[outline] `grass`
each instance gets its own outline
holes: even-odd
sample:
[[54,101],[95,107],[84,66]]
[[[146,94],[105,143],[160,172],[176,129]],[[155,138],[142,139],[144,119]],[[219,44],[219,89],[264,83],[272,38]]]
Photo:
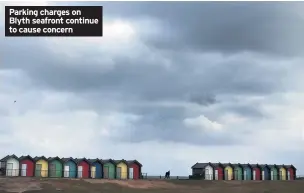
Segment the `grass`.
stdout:
[[84,180],[52,179],[24,178],[17,177],[19,178],[0,178],[0,193],[14,192],[19,193],[25,192],[26,193],[57,193],[61,192],[68,193],[224,193],[222,192],[229,193],[302,193],[304,188],[304,181],[214,181],[192,180],[139,180],[135,181],[113,180],[96,180],[92,179],[88,180]]

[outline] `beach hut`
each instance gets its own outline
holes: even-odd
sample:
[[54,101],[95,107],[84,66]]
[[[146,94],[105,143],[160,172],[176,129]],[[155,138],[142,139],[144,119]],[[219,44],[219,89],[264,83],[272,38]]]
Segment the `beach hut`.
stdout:
[[270,169],[270,179],[273,180],[278,180],[278,174],[279,174],[277,165],[273,164],[275,165],[268,165]]
[[258,165],[260,164],[252,164],[251,167],[252,167],[253,175],[252,174],[253,180],[261,180],[261,171],[262,171],[260,166]]
[[116,168],[116,179],[127,179],[128,177],[128,164],[126,160],[122,159],[123,160],[115,160]]
[[217,180],[223,180],[224,178],[224,168],[222,164],[220,163],[212,163],[212,164],[214,167],[214,179]]
[[296,174],[296,168],[292,165],[285,165],[285,166],[287,169],[287,180],[295,180]]
[[48,177],[48,162],[47,158],[46,158],[43,156],[39,157],[35,157],[34,159],[35,163],[35,176],[38,177]]
[[62,160],[58,157],[49,157],[48,159],[49,173],[49,177],[52,177],[61,178],[63,173],[63,165]]
[[63,158],[61,159],[63,163],[64,170],[63,173],[63,177],[66,178],[76,178],[77,170],[77,164],[74,159],[70,157],[71,158]]
[[243,172],[243,180],[252,180],[252,168],[250,164],[242,164]]
[[212,165],[209,161],[209,163],[206,163],[206,165],[204,169],[205,173],[205,180],[213,180],[214,178],[214,174],[213,176],[214,172],[214,168],[213,163]]
[[19,176],[19,165],[20,167],[19,159],[16,155],[12,154],[14,155],[9,155],[5,157],[5,158],[0,161],[2,161],[6,164],[5,169],[6,167],[5,175],[8,176]]
[[102,178],[102,164],[101,159],[100,161],[97,157],[96,159],[88,159],[88,161],[90,164],[90,177],[93,178]]
[[114,160],[110,159],[107,159],[102,161],[103,165],[103,177],[107,179],[114,179],[115,177],[115,170],[116,164]]
[[128,174],[129,172],[129,177],[127,178],[132,179],[140,179],[141,175],[141,172],[142,164],[140,163],[136,160],[129,160],[127,161],[129,170]]
[[285,164],[281,165],[277,165],[277,166],[279,170],[279,180],[286,180],[286,172],[287,174],[286,169],[284,165]]
[[34,173],[35,169],[34,171],[35,166],[35,162],[33,158],[31,156],[27,155],[28,156],[21,156],[19,159],[19,161],[21,169],[21,176],[26,177],[33,177],[35,172]]
[[6,160],[8,156],[11,156],[9,155],[6,156],[0,160],[0,174],[1,176],[5,176],[6,174]]
[[240,163],[236,164],[231,164],[233,165],[234,173],[233,171],[234,175],[234,180],[243,180],[243,169]]
[[233,165],[230,163],[225,163],[224,165],[223,163],[224,169],[224,179],[227,180],[232,180],[233,178]]
[[211,162],[207,163],[198,163],[193,166],[192,165],[192,170],[193,170],[197,173],[193,175],[195,175],[200,174],[198,175],[202,175],[205,180],[213,180],[214,176],[214,170],[213,166]]
[[261,169],[261,174],[262,180],[271,180],[271,168],[266,164],[259,164],[259,165]]
[[195,176],[203,176],[206,163],[198,163],[198,162],[191,167],[192,171],[192,175]]
[[75,159],[75,161],[77,164],[77,178],[89,178],[89,167],[90,165],[87,159],[85,158],[78,158],[80,159]]

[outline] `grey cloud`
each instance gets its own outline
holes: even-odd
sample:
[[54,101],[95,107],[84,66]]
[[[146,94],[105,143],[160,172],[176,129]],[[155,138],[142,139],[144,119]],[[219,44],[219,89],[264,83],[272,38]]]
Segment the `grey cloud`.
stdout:
[[[182,120],[177,117],[173,117],[172,114],[168,114],[167,115],[168,111],[167,109],[165,113],[162,108],[161,111],[157,110],[159,114],[157,115],[153,114],[153,112],[149,112],[152,114],[144,114],[144,118],[140,121],[133,124],[135,129],[131,130],[124,131],[124,133],[127,133],[129,137],[125,136],[119,139],[121,140],[134,143],[146,141],[157,140],[163,142],[175,142],[192,144],[197,145],[208,145],[212,146],[221,145],[231,145],[242,142],[235,140],[233,136],[227,137],[225,133],[216,133],[204,131],[207,128],[193,129],[189,128],[185,126]],[[168,110],[173,112],[175,110]]]
[[213,104],[217,102],[215,96],[211,94],[201,93],[197,92],[195,93],[189,93],[189,101],[195,103],[202,105],[206,105]]
[[294,11],[296,7],[300,7],[304,5],[302,2],[221,2],[164,2],[160,3],[156,2],[134,2],[130,3],[116,2],[105,2],[101,3],[92,3],[96,5],[104,5],[104,12],[105,18],[117,17],[133,19],[138,18],[155,18],[161,20],[163,24],[162,34],[155,37],[143,37],[147,43],[163,49],[178,49],[182,50],[189,49],[201,51],[216,51],[226,53],[233,53],[243,51],[249,51],[272,54],[279,56],[285,56],[302,55],[304,50],[304,28],[303,24],[304,18]]
[[[102,72],[96,68],[99,63],[87,60],[96,53],[102,58],[106,53],[94,52],[94,48],[88,53],[83,53],[83,57],[76,61],[70,61],[66,58],[46,50],[44,46],[44,39],[0,39],[0,51],[2,55],[15,57],[4,57],[0,68],[15,69],[21,69],[33,79],[33,83],[40,89],[50,89],[75,93],[85,100],[91,100],[85,105],[77,105],[83,109],[87,105],[95,109],[112,110],[116,108],[125,112],[141,115],[142,119],[134,124],[132,130],[125,130],[130,136],[128,141],[135,142],[155,139],[159,140],[192,143],[201,145],[230,144],[237,143],[234,139],[221,134],[214,136],[210,133],[204,133],[194,130],[190,130],[183,125],[182,121],[189,116],[198,116],[198,113],[189,115],[188,109],[178,107],[137,107],[127,103],[151,103],[159,101],[174,101],[195,103],[204,108],[208,106],[217,105],[224,105],[212,114],[214,118],[221,116],[222,111],[235,112],[247,117],[255,118],[264,116],[257,107],[235,103],[225,107],[225,98],[218,100],[219,96],[228,94],[233,95],[240,95],[244,97],[255,95],[267,95],[289,89],[277,83],[286,75],[285,66],[279,67],[263,64],[266,60],[258,55],[247,54],[242,55],[243,51],[250,50],[265,53],[280,53],[284,54],[295,53],[303,39],[299,39],[293,46],[289,41],[291,36],[282,32],[277,20],[284,6],[280,4],[264,3],[259,4],[253,3],[146,3],[142,2],[134,3],[114,3],[105,2],[105,17],[118,16],[129,18],[135,21],[136,17],[143,16],[158,18],[170,25],[162,27],[164,31],[173,30],[179,39],[163,36],[159,41],[149,37],[141,37],[148,47],[154,46],[158,48],[160,44],[168,50],[154,49],[156,55],[166,55],[173,65],[170,69],[165,68],[161,60],[157,60],[153,63],[146,60],[145,55],[134,59],[122,56],[111,58],[115,64],[114,68]],[[300,33],[301,29],[292,32],[298,22],[295,16],[291,15],[284,22],[289,23],[291,33]],[[226,55],[216,54],[206,58],[206,53],[211,51],[226,52]],[[186,51],[181,51],[180,47],[191,48]],[[230,53],[239,53],[234,56]],[[274,35],[277,30],[281,32]],[[297,34],[292,34],[293,38]],[[272,62],[277,60],[272,58]]]
[[259,107],[257,107],[250,105],[235,105],[233,106],[224,108],[225,111],[229,112],[233,112],[237,113],[237,114],[245,117],[258,118],[267,118],[267,115],[261,111]]
[[[168,70],[161,65],[145,64],[144,58],[131,59],[125,58],[113,58],[115,65],[114,69],[104,72],[99,71],[93,67],[99,64],[85,66],[86,60],[85,56],[72,64],[64,58],[61,58],[48,52],[39,46],[28,51],[24,48],[20,52],[20,57],[4,58],[4,67],[9,68],[20,68],[33,77],[37,84],[50,86],[55,89],[75,91],[78,92],[94,90],[102,92],[116,92],[121,93],[126,97],[140,98],[146,100],[187,100],[201,104],[214,103],[216,95],[227,93],[242,94],[256,94],[271,93],[283,88],[276,84],[276,80],[284,74],[284,68],[280,69],[273,69],[270,67],[257,65],[257,61],[246,61],[243,58],[225,62],[213,63],[207,60],[205,64],[204,58],[199,58],[197,61],[190,58],[186,55],[181,56],[177,53],[171,57],[171,61],[174,65],[174,70]],[[7,54],[11,54],[15,51],[9,48],[3,51]],[[32,58],[27,56],[35,54]],[[161,60],[156,62],[161,64]]]
[[[216,97],[226,93],[242,95],[269,94],[281,89],[275,83],[275,77],[280,77],[282,72],[266,68],[259,67],[255,62],[246,62],[241,59],[218,63],[205,63],[202,57],[199,62],[191,58],[175,55],[171,57],[174,64],[174,70],[167,70],[161,65],[146,64],[143,58],[133,59],[113,58],[116,64],[114,69],[105,72],[101,72],[94,68],[79,67],[78,63],[86,63],[85,57],[73,64],[69,64],[67,60],[48,53],[42,48],[38,46],[29,51],[36,53],[35,57],[27,57],[27,60],[15,58],[5,58],[6,68],[20,68],[33,78],[35,84],[42,88],[74,92],[92,102],[91,108],[103,111],[113,109],[117,103],[122,106],[117,110],[142,116],[140,121],[133,123],[131,128],[125,128],[121,131],[124,137],[115,140],[124,140],[128,142],[139,142],[152,140],[180,142],[199,145],[225,145],[242,143],[238,140],[234,140],[233,136],[227,138],[225,133],[216,134],[204,131],[191,129],[184,126],[183,120],[189,116],[198,116],[190,113],[183,107],[171,107],[149,106],[138,107],[127,103],[147,103],[161,101],[173,101],[190,102],[205,106],[226,102],[222,99],[217,102]],[[222,107],[227,111],[243,111],[241,116],[256,117],[252,112],[248,113],[251,109],[235,103],[233,107]],[[274,80],[270,80],[262,74],[271,74]],[[259,79],[253,78],[258,74],[262,77]],[[217,111],[215,119],[222,114]],[[249,78],[248,74],[252,74]]]
[[[156,140],[162,142],[175,142],[191,144],[196,145],[212,146],[223,145],[232,145],[246,143],[237,139],[242,135],[250,135],[251,131],[247,131],[244,127],[238,134],[232,135],[227,135],[228,129],[220,132],[209,130],[211,128],[206,128],[202,126],[199,128],[193,128],[185,126],[184,120],[190,117],[196,117],[197,113],[190,111],[184,107],[178,106],[169,107],[167,106],[144,106],[135,105],[133,106],[129,106],[121,110],[124,112],[136,114],[141,116],[141,119],[132,123],[132,126],[129,128],[125,128],[122,132],[124,133],[120,136],[115,136],[114,139],[117,140],[134,143]],[[217,117],[219,114],[217,111]],[[215,119],[212,121],[216,121],[216,117]]]

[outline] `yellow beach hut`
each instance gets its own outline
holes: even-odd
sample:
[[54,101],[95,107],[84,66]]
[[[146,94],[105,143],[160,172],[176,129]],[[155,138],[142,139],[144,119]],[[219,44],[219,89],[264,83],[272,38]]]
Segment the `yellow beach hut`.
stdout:
[[122,159],[123,160],[115,160],[116,166],[116,178],[119,179],[127,179],[128,177],[128,164],[126,160]]
[[279,180],[286,180],[286,175],[287,171],[286,173],[286,167],[283,165],[285,164],[281,165],[277,165],[277,166],[279,169]]
[[228,164],[223,164],[224,168],[224,180],[232,180],[233,178],[233,165],[230,163],[226,163]]
[[35,157],[34,159],[35,163],[35,176],[38,177],[48,177],[48,162],[47,158],[46,158],[43,156],[39,157]]

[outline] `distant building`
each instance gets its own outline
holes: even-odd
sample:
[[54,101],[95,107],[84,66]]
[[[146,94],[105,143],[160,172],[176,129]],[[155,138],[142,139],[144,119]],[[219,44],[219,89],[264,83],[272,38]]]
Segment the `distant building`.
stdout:
[[198,177],[205,180],[295,180],[296,176],[296,169],[293,165],[259,164],[244,164],[236,163],[238,164],[230,163],[213,163],[209,162],[207,163],[196,163],[191,167],[192,171],[192,177]]

